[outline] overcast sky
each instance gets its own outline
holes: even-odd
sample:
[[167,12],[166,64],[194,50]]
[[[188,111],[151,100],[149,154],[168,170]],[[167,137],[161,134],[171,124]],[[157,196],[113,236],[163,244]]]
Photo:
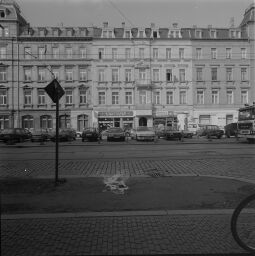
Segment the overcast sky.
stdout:
[[180,27],[189,27],[196,25],[199,27],[206,27],[211,24],[214,27],[228,27],[230,23],[230,19],[234,16],[235,25],[238,26],[242,20],[245,9],[255,0],[163,0],[16,0],[20,7],[23,14],[32,26],[55,26],[63,23],[63,26],[102,26],[103,21],[108,21],[110,27],[120,27],[122,22],[126,22],[126,26],[141,27],[149,27],[151,23],[155,23],[159,27],[169,27],[176,21]]

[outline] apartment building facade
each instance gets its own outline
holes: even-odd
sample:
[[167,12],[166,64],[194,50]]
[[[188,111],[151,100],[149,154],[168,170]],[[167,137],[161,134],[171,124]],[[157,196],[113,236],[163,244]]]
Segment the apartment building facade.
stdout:
[[60,128],[71,127],[78,130],[88,127],[98,127],[105,129],[110,126],[121,127],[154,126],[165,123],[173,114],[178,116],[180,128],[184,130],[189,122],[217,124],[221,126],[237,120],[238,107],[255,102],[254,65],[254,4],[246,9],[243,20],[239,27],[219,28],[179,28],[176,23],[162,29],[152,24],[147,28],[128,27],[123,23],[118,27],[111,28],[106,21],[101,27],[31,27],[22,16],[19,6],[14,1],[4,0],[0,5],[0,128],[13,127],[22,127],[32,129],[46,128],[50,129],[55,127],[55,106],[44,90],[47,85],[55,76],[66,92],[60,101]]

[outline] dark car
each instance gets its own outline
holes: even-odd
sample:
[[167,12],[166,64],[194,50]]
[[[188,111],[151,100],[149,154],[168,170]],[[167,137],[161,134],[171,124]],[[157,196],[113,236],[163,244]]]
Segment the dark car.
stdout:
[[36,142],[34,141],[43,142],[49,140],[50,140],[52,135],[46,130],[35,130],[31,132],[31,142]]
[[27,129],[21,128],[9,128],[11,129],[6,129],[2,130],[2,131],[0,135],[0,140],[1,140],[6,143],[7,142],[24,142],[26,140],[30,140],[31,136],[31,134]]
[[235,136],[236,138],[237,134],[237,123],[231,123],[227,125],[224,127],[226,137],[229,138],[231,137],[229,136]]
[[[58,140],[61,141],[71,141],[76,140],[76,131],[72,129],[61,129],[59,132],[59,136]],[[53,133],[55,134],[51,137],[51,141],[56,141],[56,133]]]
[[82,140],[83,142],[86,141],[99,141],[97,140],[101,139],[100,133],[99,133],[98,129],[94,128],[89,128],[85,129],[82,133],[81,138],[82,136]]
[[224,135],[224,131],[223,130],[218,127],[220,126],[214,125],[201,125],[199,130],[197,131],[197,135],[200,136],[206,136],[208,138],[215,137],[219,139]]
[[120,140],[125,141],[125,133],[123,129],[121,128],[109,128],[107,131],[107,141],[114,140]]

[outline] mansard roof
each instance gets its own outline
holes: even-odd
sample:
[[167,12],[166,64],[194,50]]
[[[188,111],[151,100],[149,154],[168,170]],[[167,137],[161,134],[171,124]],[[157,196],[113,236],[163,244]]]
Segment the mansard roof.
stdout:
[[240,27],[247,25],[248,23],[253,22],[254,24],[255,20],[255,3],[254,3],[250,5],[245,11],[244,17],[240,25]]

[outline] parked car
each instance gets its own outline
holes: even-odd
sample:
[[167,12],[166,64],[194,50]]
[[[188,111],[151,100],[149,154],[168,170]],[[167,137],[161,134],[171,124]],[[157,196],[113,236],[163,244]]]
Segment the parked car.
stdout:
[[156,138],[156,134],[153,128],[152,128],[145,126],[139,126],[141,127],[137,127],[134,132],[135,139],[138,141],[143,140],[155,140]]
[[183,136],[182,132],[180,131],[176,128],[169,126],[167,128],[166,126],[165,133],[165,139],[168,140],[173,139],[177,139],[181,140]]
[[76,131],[76,136],[77,138],[81,138],[82,137],[82,133],[84,132],[80,131]]
[[82,142],[86,141],[84,140],[91,141],[97,141],[102,138],[101,137],[101,136],[98,130],[99,129],[93,128],[86,128],[82,133],[81,138],[82,136]]
[[32,131],[31,132],[31,142],[33,142],[37,141],[41,142],[45,141],[50,140],[51,136],[51,134],[46,130],[34,130]]
[[184,130],[183,132],[182,130],[182,137],[185,138],[192,138],[194,134],[193,132],[188,130]]
[[[61,129],[59,132],[59,141],[72,141],[76,139],[76,131],[74,129],[70,129],[66,128],[68,129]],[[56,141],[56,133],[53,133],[55,134],[51,137],[51,141]]]
[[226,137],[229,138],[231,137],[229,136],[235,136],[236,138],[237,134],[237,123],[231,123],[227,125],[224,127]]
[[198,124],[194,123],[189,123],[188,126],[188,131],[192,132],[194,136],[195,134],[196,136],[197,131],[199,128]]
[[216,137],[219,139],[224,135],[224,131],[222,129],[221,130],[219,126],[215,125],[200,125],[200,129],[197,131],[197,135],[200,136],[206,136],[207,138]]
[[6,129],[2,130],[1,134],[0,135],[0,140],[1,140],[6,143],[7,142],[24,142],[26,140],[30,140],[31,136],[31,134],[27,129],[19,128],[9,128],[11,129]]
[[120,140],[125,141],[125,133],[123,129],[121,128],[109,128],[107,131],[106,135],[107,137],[107,141],[114,140]]

